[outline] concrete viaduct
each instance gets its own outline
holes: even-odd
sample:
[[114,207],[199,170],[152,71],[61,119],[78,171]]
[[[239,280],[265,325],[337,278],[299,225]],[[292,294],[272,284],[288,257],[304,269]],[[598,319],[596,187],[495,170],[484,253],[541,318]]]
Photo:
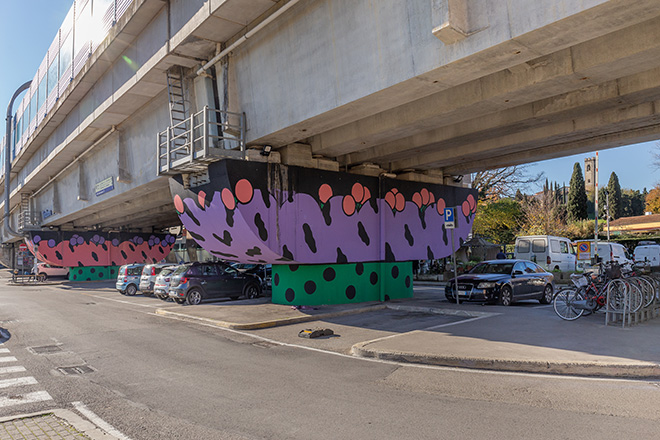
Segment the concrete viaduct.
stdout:
[[[21,241],[43,260],[71,267],[111,267],[128,262],[161,260],[175,243],[167,228],[183,224],[199,245],[223,260],[276,263],[274,301],[294,304],[367,300],[412,294],[409,259],[440,258],[450,253],[453,234],[457,243],[468,235],[476,207],[475,192],[460,183],[462,174],[656,139],[660,133],[656,101],[660,96],[660,1],[651,0],[203,0],[76,0],[22,99],[13,104],[9,149],[10,175],[3,170],[2,240],[6,255]],[[445,228],[445,207],[456,208],[456,230]]]

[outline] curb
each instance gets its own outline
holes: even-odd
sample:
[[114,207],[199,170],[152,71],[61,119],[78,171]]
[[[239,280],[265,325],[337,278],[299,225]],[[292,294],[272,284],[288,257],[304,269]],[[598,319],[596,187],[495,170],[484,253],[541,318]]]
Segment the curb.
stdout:
[[63,409],[55,409],[53,410],[45,411],[34,413],[17,415],[0,418],[0,424],[16,420],[38,417],[48,415],[52,415],[65,421],[75,429],[88,437],[92,440],[119,440],[118,438],[107,433],[90,421],[89,421],[69,410]]
[[156,309],[155,314],[165,316],[174,316],[185,320],[211,323],[220,327],[237,330],[251,330],[267,328],[313,321],[326,318],[331,318],[351,315],[380,310],[387,308],[387,304],[377,304],[360,308],[319,314],[288,318],[242,324],[194,316],[162,309]]
[[355,344],[351,350],[352,354],[359,357],[371,358],[404,363],[414,363],[419,364],[472,369],[543,374],[567,375],[595,377],[639,379],[660,378],[660,365],[656,364],[627,365],[623,364],[554,362],[526,360],[496,359],[473,357],[463,357],[422,354],[411,352],[371,349],[366,347],[375,341],[368,341]]

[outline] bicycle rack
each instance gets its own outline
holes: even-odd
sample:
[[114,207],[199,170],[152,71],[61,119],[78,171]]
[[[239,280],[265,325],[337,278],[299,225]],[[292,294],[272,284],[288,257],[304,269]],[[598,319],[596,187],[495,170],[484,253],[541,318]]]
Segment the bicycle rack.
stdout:
[[[638,324],[654,318],[660,317],[660,277],[657,273],[651,276],[653,281],[644,278],[652,287],[653,300],[646,306],[644,304],[635,311],[633,311],[631,287],[642,290],[641,288],[633,284],[638,277],[634,277],[626,279],[615,280],[608,286],[607,293],[606,316],[605,324],[607,325],[620,323],[622,328],[628,325]],[[642,301],[644,301],[644,296],[642,291]]]

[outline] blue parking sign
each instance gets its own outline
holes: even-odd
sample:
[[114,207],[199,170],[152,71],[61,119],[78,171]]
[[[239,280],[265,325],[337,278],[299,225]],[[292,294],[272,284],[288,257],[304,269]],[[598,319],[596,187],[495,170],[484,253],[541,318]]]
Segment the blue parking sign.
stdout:
[[444,216],[445,228],[447,229],[451,229],[455,228],[455,225],[454,208],[445,208],[444,211]]

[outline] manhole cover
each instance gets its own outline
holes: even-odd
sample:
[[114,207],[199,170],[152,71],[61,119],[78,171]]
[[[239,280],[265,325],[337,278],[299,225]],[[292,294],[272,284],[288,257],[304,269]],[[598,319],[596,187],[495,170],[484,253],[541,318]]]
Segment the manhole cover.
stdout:
[[56,369],[63,374],[68,375],[80,375],[93,372],[95,371],[90,367],[86,365],[80,365],[82,366],[60,367]]
[[46,346],[34,347],[28,348],[32,353],[37,354],[48,354],[55,353],[63,351],[62,350],[61,346],[57,345],[50,345]]

